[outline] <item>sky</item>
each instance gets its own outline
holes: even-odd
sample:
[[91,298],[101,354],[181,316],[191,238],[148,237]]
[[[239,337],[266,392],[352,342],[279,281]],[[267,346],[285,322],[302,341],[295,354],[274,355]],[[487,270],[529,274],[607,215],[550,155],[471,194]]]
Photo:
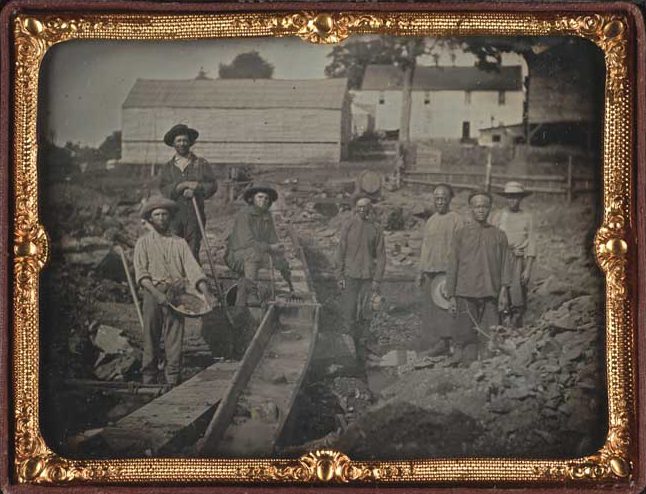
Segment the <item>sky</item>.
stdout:
[[[248,39],[181,41],[72,41],[55,45],[47,54],[42,67],[41,104],[43,131],[61,145],[68,141],[96,147],[121,125],[121,105],[137,79],[193,79],[203,67],[208,77],[217,78],[219,64],[228,64],[240,53],[255,50],[274,67],[273,79],[301,79],[324,78],[324,68],[329,62],[330,46],[313,44],[294,38],[254,38]],[[474,56],[457,51],[455,65],[474,65]],[[449,52],[441,53],[440,65],[452,64]],[[511,54],[503,63],[522,63],[519,56]],[[422,61],[421,64],[433,65],[433,61]]]

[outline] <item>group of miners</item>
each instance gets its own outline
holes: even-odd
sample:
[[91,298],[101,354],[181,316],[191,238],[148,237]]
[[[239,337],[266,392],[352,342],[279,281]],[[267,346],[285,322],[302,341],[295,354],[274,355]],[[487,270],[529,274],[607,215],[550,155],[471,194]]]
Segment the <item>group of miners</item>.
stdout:
[[[192,153],[190,149],[198,137],[198,131],[183,124],[177,124],[164,135],[164,142],[175,149],[175,155],[162,167],[160,181],[160,194],[153,196],[143,205],[141,215],[149,230],[136,241],[133,258],[136,284],[143,292],[143,341],[142,378],[144,383],[163,383],[169,387],[177,385],[181,379],[182,342],[184,331],[184,317],[170,306],[169,290],[178,281],[186,281],[190,289],[200,294],[211,308],[216,302],[199,261],[199,254],[206,220],[204,202],[217,191],[216,179],[208,162]],[[279,242],[273,219],[269,209],[278,196],[277,191],[270,186],[259,184],[247,188],[242,194],[247,206],[236,214],[232,230],[227,240],[225,261],[229,268],[240,276],[235,304],[242,307],[259,301],[256,282],[259,268],[269,264],[280,272],[293,292],[288,262],[285,260],[283,247]],[[160,376],[159,366],[163,362],[164,378]],[[160,355],[163,341],[165,358]]]
[[[501,193],[507,200],[507,206],[490,217],[492,197],[488,192],[476,191],[469,195],[470,218],[465,218],[449,208],[455,192],[449,184],[438,184],[433,193],[434,213],[425,224],[417,281],[423,292],[423,339],[429,355],[457,353],[464,364],[486,355],[491,326],[499,325],[505,317],[514,326],[521,325],[536,248],[531,215],[520,209],[521,200],[528,194],[518,182],[509,182]],[[142,369],[144,383],[160,382],[161,341],[164,347],[164,381],[168,387],[180,383],[184,317],[171,309],[168,290],[178,280],[185,280],[212,307],[216,302],[199,262],[199,254],[205,222],[204,201],[217,191],[216,179],[207,161],[194,155],[190,149],[198,137],[198,131],[178,123],[165,134],[164,142],[175,149],[175,155],[161,169],[160,195],[152,197],[144,204],[141,214],[149,230],[137,240],[133,256],[136,282],[143,292],[144,347]],[[341,296],[343,330],[353,336],[359,363],[366,360],[365,321],[363,310],[379,292],[384,276],[386,257],[384,234],[374,216],[372,198],[355,197],[353,216],[341,228],[336,258],[336,274]],[[272,186],[260,184],[248,187],[242,195],[247,205],[237,213],[226,246],[225,263],[239,278],[235,305],[242,306],[258,303],[257,279],[260,267],[277,269],[293,291],[289,267],[277,235],[270,208],[279,196]]]
[[[476,190],[469,195],[469,218],[449,209],[455,192],[449,184],[439,184],[433,191],[434,212],[423,227],[423,238],[416,282],[423,292],[421,349],[429,356],[452,355],[464,364],[486,357],[492,336],[491,327],[505,323],[518,327],[522,325],[526,305],[527,289],[536,253],[535,235],[531,215],[520,208],[521,200],[529,194],[519,182],[508,182],[500,193],[507,201],[506,207],[490,216],[493,201],[490,192]],[[378,291],[385,275],[386,254],[383,232],[373,219],[371,200],[362,196],[356,200],[354,216],[341,229],[336,262],[339,287],[345,292],[341,304],[345,329],[353,335],[359,362],[366,362],[366,317],[361,313]]]

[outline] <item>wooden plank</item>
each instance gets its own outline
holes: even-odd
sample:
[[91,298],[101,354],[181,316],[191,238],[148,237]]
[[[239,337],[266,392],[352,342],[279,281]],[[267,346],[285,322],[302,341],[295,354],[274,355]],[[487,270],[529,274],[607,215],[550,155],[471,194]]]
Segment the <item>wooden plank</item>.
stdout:
[[[418,180],[414,179],[403,178],[401,182],[412,184],[434,186],[438,184],[446,182],[442,180],[430,181]],[[480,187],[475,184],[470,184],[454,182],[449,182],[453,188],[477,189]]]
[[209,367],[184,383],[172,389],[167,393],[152,401],[102,431],[102,436],[114,454],[128,457],[159,453],[176,445],[178,441],[195,440],[192,436],[200,428],[194,426],[202,420],[206,420],[223,396],[239,365],[239,363],[217,363]]
[[266,348],[267,343],[275,329],[276,323],[275,307],[270,305],[261,322],[234,376],[226,390],[224,396],[198,445],[198,453],[207,454],[213,451],[229,424],[235,412],[236,405],[249,380]]
[[277,326],[266,346],[265,350],[236,405],[237,414],[230,421],[220,440],[211,451],[219,456],[233,457],[242,456],[270,456],[282,433],[311,358],[318,324],[318,304],[301,304],[289,306],[276,306],[276,320]]

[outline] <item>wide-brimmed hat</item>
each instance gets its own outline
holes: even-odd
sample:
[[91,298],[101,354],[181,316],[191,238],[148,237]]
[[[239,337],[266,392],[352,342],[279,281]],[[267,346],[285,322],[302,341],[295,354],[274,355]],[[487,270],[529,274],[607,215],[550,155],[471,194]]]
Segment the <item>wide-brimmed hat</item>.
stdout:
[[502,192],[498,192],[498,195],[505,197],[525,197],[531,194],[531,191],[526,191],[524,187],[521,183],[515,181],[511,181],[506,183]]
[[253,199],[254,195],[259,192],[263,192],[269,195],[271,201],[274,202],[278,199],[278,194],[276,190],[271,186],[269,184],[259,183],[248,188],[244,191],[243,198],[246,202],[250,203]]
[[449,308],[450,304],[449,299],[445,297],[446,276],[443,274],[439,274],[434,276],[431,282],[431,297],[432,301],[436,306],[445,310]]
[[177,124],[170,129],[164,136],[164,141],[167,146],[173,147],[175,137],[179,135],[187,135],[192,145],[195,142],[199,135],[199,133],[197,130],[190,128],[184,124]]
[[141,216],[144,219],[149,219],[150,214],[156,209],[166,209],[172,215],[177,211],[178,207],[175,201],[162,196],[154,196],[149,199],[146,202],[142,207]]

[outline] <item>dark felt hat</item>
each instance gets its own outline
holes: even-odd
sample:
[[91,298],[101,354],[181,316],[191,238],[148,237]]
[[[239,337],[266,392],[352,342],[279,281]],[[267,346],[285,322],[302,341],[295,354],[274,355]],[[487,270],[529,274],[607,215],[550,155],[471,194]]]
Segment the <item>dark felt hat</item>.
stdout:
[[177,211],[178,207],[175,201],[161,196],[154,196],[149,199],[146,202],[142,207],[141,216],[144,219],[149,219],[151,213],[156,209],[166,209],[172,215]]
[[164,139],[165,144],[171,147],[173,147],[175,137],[179,135],[187,135],[192,145],[195,142],[199,135],[199,133],[197,130],[190,128],[184,124],[178,124],[174,126],[165,134]]
[[254,185],[250,187],[244,191],[243,198],[247,203],[251,203],[255,194],[259,192],[263,192],[269,195],[270,199],[272,203],[276,201],[278,197],[278,193],[274,188],[269,185],[264,183],[259,183],[261,184]]

